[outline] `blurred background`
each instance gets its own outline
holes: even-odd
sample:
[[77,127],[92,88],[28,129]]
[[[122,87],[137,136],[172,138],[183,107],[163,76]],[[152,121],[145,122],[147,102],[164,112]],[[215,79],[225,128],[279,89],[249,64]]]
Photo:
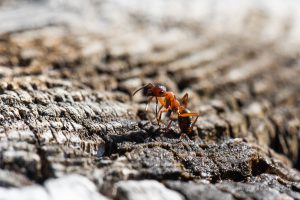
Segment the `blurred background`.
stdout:
[[249,34],[260,35],[263,40],[271,40],[280,37],[285,37],[286,42],[297,42],[299,33],[299,1],[261,0],[247,0],[242,2],[238,2],[234,0],[227,0],[223,1],[219,0],[208,1],[202,0],[191,0],[187,1],[181,0],[170,1],[148,0],[142,2],[137,0],[90,0],[86,1],[74,0],[1,0],[0,7],[1,33],[19,30],[41,27],[48,25],[64,25],[84,28],[90,30],[104,31],[108,28],[115,28],[125,33],[142,24],[147,27],[158,28],[175,28],[182,29],[184,24],[186,29],[193,29],[195,30],[208,29],[212,32],[226,32],[242,34]]

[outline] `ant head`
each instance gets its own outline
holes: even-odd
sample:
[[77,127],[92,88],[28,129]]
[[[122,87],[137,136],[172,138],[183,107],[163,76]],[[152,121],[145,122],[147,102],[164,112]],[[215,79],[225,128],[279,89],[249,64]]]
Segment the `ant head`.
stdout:
[[133,93],[134,96],[138,91],[143,90],[143,93],[147,96],[163,97],[166,91],[166,88],[164,86],[158,85],[154,85],[150,83],[140,88]]
[[142,90],[144,91],[142,92],[148,96],[154,96],[148,93],[155,87],[153,84],[150,83],[138,89],[134,92],[133,92],[132,96],[134,96],[138,91]]
[[166,92],[166,88],[164,86],[158,85],[154,87],[150,90],[148,90],[147,95],[149,96],[164,97]]

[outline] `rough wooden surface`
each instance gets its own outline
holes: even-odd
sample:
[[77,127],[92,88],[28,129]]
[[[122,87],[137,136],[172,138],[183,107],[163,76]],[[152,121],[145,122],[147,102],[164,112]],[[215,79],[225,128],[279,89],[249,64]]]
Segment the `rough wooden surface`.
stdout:
[[[107,20],[109,25],[103,23],[97,31],[80,28],[65,16],[71,15],[68,9],[52,21],[49,9],[54,9],[56,4],[50,1],[39,2],[36,6],[44,6],[45,14],[33,25],[25,20],[8,20],[4,17],[13,13],[11,7],[23,10],[13,15],[18,19],[35,7],[23,7],[4,0],[0,21],[7,23],[2,26],[0,39],[0,199],[59,199],[63,197],[74,199],[144,199],[207,199],[300,199],[300,151],[300,82],[299,49],[284,43],[288,30],[283,22],[277,38],[268,39],[263,34],[250,32],[268,23],[263,10],[250,10],[244,19],[249,19],[242,32],[236,33],[214,31],[206,24],[197,24],[190,18],[181,19],[157,16],[139,12],[132,13],[132,7],[123,5],[114,10],[114,2],[98,3],[97,8],[103,11],[100,22]],[[141,93],[132,98],[131,91],[149,82],[163,84],[180,96],[187,91],[190,95],[189,109],[201,113],[193,136],[182,135],[175,122],[167,133],[163,126],[159,127],[154,120],[154,104],[148,112],[144,112],[145,100]],[[78,187],[78,195],[69,191],[74,187]],[[113,18],[118,12],[127,18]],[[184,1],[178,1],[178,5],[185,5]]]

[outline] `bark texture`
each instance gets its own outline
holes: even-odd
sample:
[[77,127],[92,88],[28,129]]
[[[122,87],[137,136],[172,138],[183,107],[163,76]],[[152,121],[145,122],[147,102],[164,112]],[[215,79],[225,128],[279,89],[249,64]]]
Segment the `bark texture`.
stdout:
[[[274,16],[261,9],[249,7],[244,16],[236,16],[245,23],[237,24],[239,31],[225,29],[215,30],[216,26],[210,26],[209,18],[193,18],[192,12],[183,18],[175,18],[170,10],[177,10],[175,5],[202,8],[193,0],[189,4],[179,0],[174,3],[163,3],[171,9],[157,16],[144,8],[141,3],[125,5],[120,2],[91,2],[77,5],[83,9],[101,11],[98,15],[86,16],[76,12],[76,4],[62,5],[55,1],[22,2],[20,6],[8,0],[1,3],[0,22],[4,23],[0,31],[0,199],[59,199],[63,197],[74,199],[188,199],[300,199],[300,146],[300,80],[299,49],[284,40],[292,35],[292,25],[285,21],[280,21],[275,35],[265,35]],[[140,92],[132,99],[131,92],[149,82],[164,84],[179,97],[188,92],[190,96],[189,109],[201,113],[192,136],[181,133],[176,123],[166,132],[164,123],[159,127],[155,120],[154,105],[145,113],[145,98]],[[29,22],[25,17],[39,6],[44,9],[39,18]],[[225,17],[225,14],[216,12],[214,16]],[[83,28],[92,20],[93,25]],[[66,10],[60,12],[63,5]],[[216,5],[222,4],[216,0]]]

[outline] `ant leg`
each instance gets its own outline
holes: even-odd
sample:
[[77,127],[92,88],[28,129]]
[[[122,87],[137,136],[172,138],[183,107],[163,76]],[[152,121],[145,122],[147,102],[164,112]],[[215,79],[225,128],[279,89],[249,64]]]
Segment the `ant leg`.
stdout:
[[199,116],[197,116],[192,124],[190,128],[190,130],[192,130],[196,123],[196,121],[197,121]]
[[[160,123],[161,115],[160,110],[161,112],[161,110],[166,104],[162,98],[163,97],[156,97],[156,118],[159,126]],[[157,112],[158,101],[161,105],[160,107]],[[160,117],[158,117],[159,115]]]
[[193,127],[194,127],[199,116],[198,115],[192,124],[188,129],[188,133],[192,133],[193,131]]
[[[160,122],[162,113],[161,111],[163,107],[163,105],[161,105],[156,116],[158,124],[159,126]],[[158,116],[160,117],[157,117]]]
[[168,112],[170,110],[168,109],[161,110],[160,108],[159,114],[158,123],[161,121],[162,113],[164,112]]
[[169,130],[170,127],[173,121],[172,119],[172,115],[173,113],[170,114],[170,119],[166,129],[166,131]]
[[188,93],[185,93],[185,94],[179,101],[181,104],[182,105],[186,108],[188,104]]
[[165,101],[161,98],[163,97],[157,97],[157,99],[162,106],[165,106],[166,105]]
[[197,113],[182,113],[184,114],[179,114],[180,117],[191,117],[196,116],[196,117],[200,115]]
[[158,109],[157,111],[158,105],[158,100],[156,96],[156,107],[155,112],[156,118],[157,120]]
[[146,112],[148,109],[148,107],[150,103],[153,98],[153,96],[152,96],[148,98],[145,110]]

